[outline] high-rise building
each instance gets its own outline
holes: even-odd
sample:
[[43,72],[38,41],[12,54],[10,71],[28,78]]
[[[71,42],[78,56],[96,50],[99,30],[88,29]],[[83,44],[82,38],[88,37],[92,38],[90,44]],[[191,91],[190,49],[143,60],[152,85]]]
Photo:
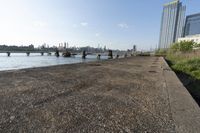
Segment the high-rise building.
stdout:
[[196,14],[190,15],[186,17],[186,22],[185,27],[184,36],[188,36],[193,35],[200,34],[200,13]]
[[161,24],[160,34],[159,45],[159,49],[165,49],[170,47],[171,45],[172,44],[177,41],[179,37],[183,36],[184,23],[185,17],[186,6],[184,6],[183,7],[182,2],[178,1],[180,0],[175,0],[175,1],[168,3],[164,5],[163,10]]

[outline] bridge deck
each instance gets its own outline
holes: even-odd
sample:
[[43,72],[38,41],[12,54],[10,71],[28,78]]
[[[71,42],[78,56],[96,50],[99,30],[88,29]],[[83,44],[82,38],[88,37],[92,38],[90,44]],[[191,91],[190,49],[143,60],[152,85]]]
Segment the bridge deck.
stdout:
[[28,53],[26,52],[33,53],[53,53],[54,52],[55,54],[55,51],[0,51],[0,53],[8,53],[6,52],[15,53]]
[[190,95],[177,78],[175,74],[171,71],[162,58],[154,57],[136,57],[132,58],[114,60],[80,64],[67,65],[43,68],[29,69],[16,71],[0,72],[0,132],[112,132],[163,132],[161,133],[170,132],[200,132],[200,112],[199,108]]

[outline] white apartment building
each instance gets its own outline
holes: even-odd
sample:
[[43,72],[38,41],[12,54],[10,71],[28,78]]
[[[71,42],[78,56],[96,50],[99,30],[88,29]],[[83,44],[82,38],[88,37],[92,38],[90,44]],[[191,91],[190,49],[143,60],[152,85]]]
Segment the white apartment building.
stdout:
[[180,38],[178,38],[178,42],[185,41],[193,41],[200,44],[200,34],[196,34],[198,35],[192,35]]

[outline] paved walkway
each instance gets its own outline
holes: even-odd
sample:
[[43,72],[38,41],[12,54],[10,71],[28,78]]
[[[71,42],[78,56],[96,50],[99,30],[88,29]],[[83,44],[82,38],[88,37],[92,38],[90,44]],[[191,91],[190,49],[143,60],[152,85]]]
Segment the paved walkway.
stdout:
[[42,68],[20,70],[16,71],[0,72],[0,132],[59,132],[59,133],[66,132],[121,132],[166,133],[171,132],[200,133],[200,109],[190,95],[167,65],[163,59],[158,57],[134,57],[132,58],[122,59],[89,63],[68,65]]

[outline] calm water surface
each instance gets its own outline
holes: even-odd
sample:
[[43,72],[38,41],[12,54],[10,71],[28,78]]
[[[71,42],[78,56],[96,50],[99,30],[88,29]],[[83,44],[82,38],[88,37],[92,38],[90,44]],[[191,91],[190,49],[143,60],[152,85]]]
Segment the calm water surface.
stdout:
[[[31,53],[30,56],[26,56],[26,53],[11,53],[11,56],[9,57],[8,58],[6,53],[0,53],[0,71],[6,70],[10,70],[27,68],[40,67],[58,65],[65,64],[69,64],[85,62],[96,61],[97,59],[95,55],[88,55],[86,59],[82,59],[80,54],[73,57],[67,58],[65,58],[61,56],[57,58],[57,57],[53,55],[51,56],[47,56],[45,53],[42,57],[40,53]],[[102,56],[101,59],[103,60],[107,59],[107,56]]]

